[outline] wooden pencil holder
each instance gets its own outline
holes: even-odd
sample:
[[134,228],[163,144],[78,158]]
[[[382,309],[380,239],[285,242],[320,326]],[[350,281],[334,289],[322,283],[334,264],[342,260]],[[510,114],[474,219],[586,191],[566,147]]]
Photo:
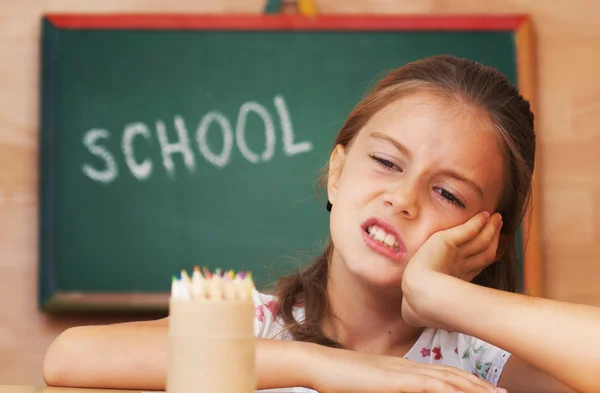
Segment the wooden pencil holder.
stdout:
[[170,299],[169,344],[167,378],[167,393],[254,393],[256,381],[255,372],[255,340],[253,331],[254,306],[251,300],[209,301]]

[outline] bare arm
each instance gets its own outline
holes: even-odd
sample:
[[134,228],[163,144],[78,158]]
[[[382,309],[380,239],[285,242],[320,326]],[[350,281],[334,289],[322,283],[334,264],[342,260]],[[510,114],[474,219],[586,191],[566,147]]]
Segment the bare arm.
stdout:
[[[405,286],[405,297],[413,312],[429,325],[462,332],[480,338],[506,350],[578,392],[589,393],[600,391],[600,379],[597,374],[600,369],[600,337],[597,333],[600,326],[600,308],[568,303],[504,292],[479,286],[436,272],[431,272]],[[521,381],[533,388],[538,382],[520,374]],[[556,383],[547,392],[563,392],[562,384]],[[421,289],[425,281],[428,290]]]
[[61,334],[48,349],[43,363],[43,377],[48,385],[61,386],[133,389],[164,390],[166,378],[168,318],[156,321],[127,323],[101,326],[86,326],[70,328]]
[[[85,326],[68,329],[57,338],[48,350],[44,361],[43,370],[44,379],[48,385],[61,386],[131,389],[165,390],[167,362],[168,318],[155,321],[126,323],[101,326]],[[257,378],[260,389],[287,386],[305,386],[309,384],[298,370],[307,370],[302,358],[303,348],[296,343],[284,343],[273,340],[257,339]],[[284,362],[279,359],[277,352],[283,350],[282,345],[295,352],[297,356],[291,356]]]
[[[322,392],[336,391],[370,393],[395,392],[400,391],[430,393],[489,393],[491,386],[464,372],[446,367],[418,364],[402,358],[364,354],[346,350],[329,348],[310,343],[264,339],[256,339],[256,372],[258,389],[298,386],[310,387]],[[168,337],[168,319],[156,321],[70,328],[58,337],[47,352],[43,368],[44,379],[50,385],[60,386],[155,390],[164,390],[166,380]]]

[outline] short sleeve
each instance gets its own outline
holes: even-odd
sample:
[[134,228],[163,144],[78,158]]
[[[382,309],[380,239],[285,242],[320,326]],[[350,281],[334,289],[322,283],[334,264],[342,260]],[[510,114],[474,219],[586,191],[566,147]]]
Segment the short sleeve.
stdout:
[[289,340],[292,339],[290,335],[286,330],[279,314],[279,303],[276,297],[272,295],[261,293],[254,289],[252,295],[255,309],[254,318],[254,335],[258,338],[263,338]]
[[464,345],[460,345],[461,349],[460,355],[463,360],[468,360],[472,373],[482,379],[487,381],[496,386],[506,363],[511,355],[510,353],[484,341],[471,336],[462,336],[465,340]]
[[413,347],[405,357],[411,360],[423,363],[447,365],[458,368],[496,385],[507,361],[510,356],[510,353],[484,341],[471,336],[460,333],[447,331],[442,329],[426,328],[422,333]]

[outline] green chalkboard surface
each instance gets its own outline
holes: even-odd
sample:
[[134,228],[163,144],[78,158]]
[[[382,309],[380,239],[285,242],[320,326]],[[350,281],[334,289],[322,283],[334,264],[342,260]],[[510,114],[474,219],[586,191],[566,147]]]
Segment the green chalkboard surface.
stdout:
[[307,18],[296,16],[158,16],[48,15],[43,18],[40,158],[40,306],[47,311],[98,309],[166,309],[171,275],[195,265],[253,271],[260,287],[319,253],[329,234],[325,192],[314,191],[319,170],[327,162],[335,135],[353,106],[382,73],[416,59],[442,53],[466,57],[497,68],[517,83],[517,52],[514,33],[523,19],[518,17],[480,18],[333,17]]

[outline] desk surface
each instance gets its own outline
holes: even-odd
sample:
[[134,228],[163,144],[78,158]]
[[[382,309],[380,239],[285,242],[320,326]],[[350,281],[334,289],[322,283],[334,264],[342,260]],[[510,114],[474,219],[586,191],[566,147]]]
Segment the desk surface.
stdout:
[[57,387],[40,386],[36,387],[32,386],[22,386],[0,385],[0,393],[109,393],[140,393],[140,391],[126,390],[98,389],[65,388]]
[[[59,387],[37,386],[39,387],[29,386],[5,385],[0,385],[0,393],[155,393],[153,392],[142,392],[138,390],[124,390],[102,389],[65,388]],[[259,390],[257,393],[307,393],[312,392],[317,393],[316,391],[304,388],[283,388],[279,389]]]

